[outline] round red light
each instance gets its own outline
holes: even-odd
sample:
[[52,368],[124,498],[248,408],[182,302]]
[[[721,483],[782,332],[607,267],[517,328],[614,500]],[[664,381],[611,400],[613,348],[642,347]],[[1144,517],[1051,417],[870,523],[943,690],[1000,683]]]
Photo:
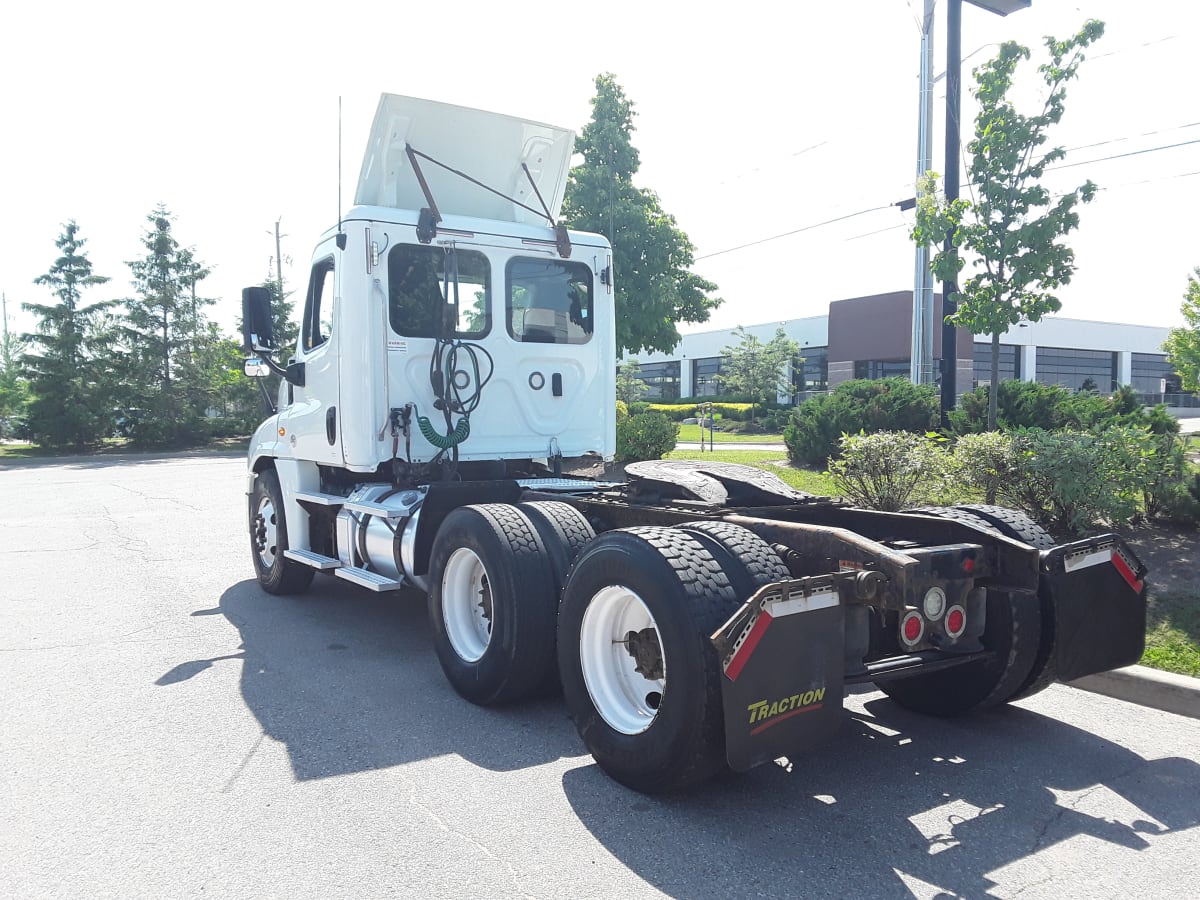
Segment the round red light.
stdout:
[[947,632],[952,636],[957,636],[962,633],[965,627],[965,614],[961,608],[952,608],[947,615],[945,624]]
[[966,558],[963,562],[962,567],[963,571],[968,575],[972,573],[975,566],[975,562],[973,558]]
[[902,631],[904,638],[907,643],[914,644],[918,642],[923,632],[923,624],[919,615],[916,612],[907,614],[902,624]]

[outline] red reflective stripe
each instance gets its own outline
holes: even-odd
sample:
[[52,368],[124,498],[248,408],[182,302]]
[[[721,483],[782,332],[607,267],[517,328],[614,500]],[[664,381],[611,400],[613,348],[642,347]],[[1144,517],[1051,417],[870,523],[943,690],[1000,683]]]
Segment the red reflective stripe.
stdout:
[[750,657],[772,620],[772,616],[763,609],[746,639],[731,659],[725,671],[731,681],[736,681]]
[[1121,575],[1127,581],[1134,591],[1140,593],[1143,587],[1143,582],[1137,579],[1136,575],[1121,555],[1115,549],[1112,553],[1112,560],[1113,564]]

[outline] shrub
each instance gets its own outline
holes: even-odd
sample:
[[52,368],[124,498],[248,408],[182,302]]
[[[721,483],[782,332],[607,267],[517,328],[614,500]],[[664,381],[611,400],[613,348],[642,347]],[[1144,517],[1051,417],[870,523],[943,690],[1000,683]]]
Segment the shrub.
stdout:
[[1012,478],[1001,485],[997,498],[1003,503],[1024,509],[1052,531],[1086,533],[1102,523],[1113,526],[1129,523],[1138,512],[1138,501],[1151,479],[1149,464],[1154,455],[1153,439],[1145,429],[1115,426],[1098,432],[1063,430],[1052,432],[1039,429],[1025,429],[1014,432],[1016,467]]
[[[999,384],[997,396],[997,426],[1003,428],[1035,428],[1051,430],[1063,427],[1068,424],[1069,419],[1066,408],[1073,396],[1060,386],[1006,379]],[[961,398],[959,407],[949,413],[950,428],[957,434],[986,432],[990,386],[984,385],[964,394]]]
[[617,429],[616,460],[620,462],[626,462],[661,458],[675,448],[679,428],[678,424],[672,422],[661,412],[645,412],[630,416],[625,422],[618,422]]
[[909,506],[938,500],[944,491],[948,457],[938,445],[937,440],[907,432],[878,432],[873,434],[845,435],[840,442],[841,457],[830,463],[828,468],[838,492],[858,505],[885,511],[897,511]]
[[934,388],[928,385],[914,385],[905,378],[890,378],[877,380],[855,380],[841,384],[831,393],[811,398],[796,409],[783,433],[790,461],[794,464],[820,464],[838,453],[841,435],[861,432],[902,431],[923,434],[937,427],[939,419],[939,400]]
[[1176,524],[1194,527],[1200,524],[1200,475],[1193,475],[1190,483],[1182,481],[1175,482],[1167,486],[1160,498],[1159,517]]
[[617,400],[616,403],[616,421],[618,425],[628,419],[630,415],[629,408],[625,401]]
[[1018,467],[1017,453],[1012,436],[1004,432],[983,432],[976,434],[961,435],[956,441],[953,448],[954,469],[964,487],[977,489],[983,495],[987,503],[995,503],[998,495],[1003,486],[1013,480]]

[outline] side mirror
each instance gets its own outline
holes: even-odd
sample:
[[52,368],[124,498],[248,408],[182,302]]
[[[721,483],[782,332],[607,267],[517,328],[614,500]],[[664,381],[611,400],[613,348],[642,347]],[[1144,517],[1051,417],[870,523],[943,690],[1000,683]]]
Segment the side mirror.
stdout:
[[255,378],[262,378],[270,375],[270,367],[260,358],[256,357],[252,357],[245,360],[243,364],[243,372],[245,376]]
[[266,287],[246,287],[242,292],[242,322],[244,349],[249,353],[254,353],[260,350],[271,351],[275,349],[271,308],[271,292]]

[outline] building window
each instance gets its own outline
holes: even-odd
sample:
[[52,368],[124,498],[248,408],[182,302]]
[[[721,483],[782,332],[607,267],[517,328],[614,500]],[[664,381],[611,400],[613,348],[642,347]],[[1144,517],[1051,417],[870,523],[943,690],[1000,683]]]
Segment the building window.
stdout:
[[695,359],[691,361],[692,369],[692,397],[709,397],[716,396],[722,393],[721,385],[715,380],[715,376],[719,375],[722,369],[723,357],[716,357]]
[[854,362],[854,378],[859,379],[879,379],[893,377],[907,377],[910,373],[910,362],[906,360],[859,360]]
[[804,347],[801,351],[803,362],[792,367],[792,386],[798,402],[802,401],[807,393],[824,392],[828,390],[828,347]]
[[[1016,345],[1008,345],[1000,344],[999,349],[999,381],[1014,380],[1021,378],[1020,367],[1020,347]],[[987,385],[991,379],[991,355],[992,347],[991,343],[975,342],[974,347],[974,386]]]
[[1168,362],[1164,354],[1135,353],[1131,353],[1131,385],[1135,392],[1142,394],[1154,394],[1179,393],[1181,386],[1181,379]]
[[681,363],[677,360],[664,362],[648,363],[640,363],[638,369],[638,377],[647,386],[647,390],[643,396],[642,400],[674,400],[680,398]]
[[1036,353],[1036,364],[1037,382],[1045,384],[1056,384],[1073,391],[1092,389],[1109,393],[1116,388],[1117,353],[1107,351],[1038,347]]

